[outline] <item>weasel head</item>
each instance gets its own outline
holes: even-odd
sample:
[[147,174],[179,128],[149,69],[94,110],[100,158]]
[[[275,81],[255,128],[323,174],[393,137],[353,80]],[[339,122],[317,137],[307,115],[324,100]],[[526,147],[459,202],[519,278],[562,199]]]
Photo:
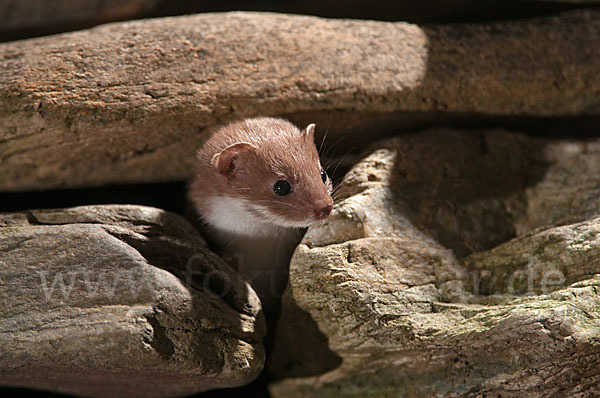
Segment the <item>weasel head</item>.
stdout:
[[[254,235],[269,235],[286,228],[304,228],[324,219],[329,215],[333,207],[331,180],[322,168],[314,141],[315,124],[311,124],[301,131],[290,123],[281,119],[260,118],[251,119],[226,127],[225,136],[233,128],[238,139],[212,154],[209,160],[215,183],[219,186],[212,194],[204,198],[205,204],[200,210],[204,219],[215,228],[239,234]],[[202,181],[195,181],[193,185],[202,184]]]

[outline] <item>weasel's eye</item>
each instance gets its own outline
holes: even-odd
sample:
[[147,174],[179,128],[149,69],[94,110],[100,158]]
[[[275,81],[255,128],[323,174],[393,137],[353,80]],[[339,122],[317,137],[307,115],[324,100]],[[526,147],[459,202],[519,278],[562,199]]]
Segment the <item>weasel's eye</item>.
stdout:
[[289,194],[290,192],[291,194],[291,187],[289,183],[287,181],[283,180],[280,180],[276,181],[273,187],[273,189],[274,193],[280,196],[284,196]]
[[323,170],[322,169],[320,173],[321,177],[321,178],[324,184],[326,184],[327,180],[327,173]]

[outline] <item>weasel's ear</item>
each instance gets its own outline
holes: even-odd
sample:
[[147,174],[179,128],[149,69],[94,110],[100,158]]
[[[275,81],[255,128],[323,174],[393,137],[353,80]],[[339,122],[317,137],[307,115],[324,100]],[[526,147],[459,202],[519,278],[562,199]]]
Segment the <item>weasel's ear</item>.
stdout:
[[316,124],[312,123],[307,126],[303,132],[303,136],[304,136],[310,139],[310,141],[314,141],[315,125]]
[[215,154],[212,159],[211,162],[216,171],[228,177],[233,175],[237,168],[239,160],[239,158],[249,153],[256,151],[257,148],[251,144],[242,142],[243,143],[237,143],[229,146],[219,153]]

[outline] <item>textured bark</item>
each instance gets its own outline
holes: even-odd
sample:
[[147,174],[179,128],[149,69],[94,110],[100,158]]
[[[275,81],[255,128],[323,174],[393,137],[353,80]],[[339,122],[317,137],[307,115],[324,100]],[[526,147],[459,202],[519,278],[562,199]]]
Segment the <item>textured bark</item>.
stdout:
[[[597,172],[600,159],[600,141],[546,140],[503,131],[467,132],[442,129],[403,136],[377,145],[347,175],[339,190],[340,202],[326,223],[309,231],[293,257],[290,272],[289,300],[282,311],[293,311],[296,305],[309,314],[329,341],[330,353],[321,354],[326,360],[336,354],[343,359],[339,366],[326,372],[313,357],[302,372],[282,372],[282,376],[297,376],[271,385],[274,397],[307,396],[446,396],[450,397],[501,396],[597,396],[600,391],[600,179]],[[315,334],[307,336],[308,329],[298,325],[295,329],[281,328],[281,341],[317,341]],[[553,191],[553,211],[537,197]],[[285,363],[304,360],[291,350],[279,350],[280,355],[293,355]]]
[[257,296],[235,271],[208,250],[199,234],[181,217],[157,209],[138,206],[87,206],[60,210],[34,210],[24,213],[0,214],[0,385],[44,389],[85,396],[168,396],[185,395],[214,388],[245,385],[260,373],[265,358],[261,341],[266,331]]
[[[584,11],[548,18],[490,24],[472,24],[422,27],[403,23],[317,19],[312,17],[254,13],[209,14],[114,24],[80,32],[0,45],[0,189],[9,191],[150,181],[162,181],[188,178],[193,168],[194,152],[213,127],[225,121],[246,116],[284,114],[297,119],[316,119],[321,132],[330,127],[331,142],[360,122],[365,126],[391,117],[397,127],[415,122],[432,122],[444,114],[527,115],[599,115],[597,71],[600,67],[600,13]],[[360,136],[362,144],[372,136]],[[333,110],[338,116],[329,124]]]

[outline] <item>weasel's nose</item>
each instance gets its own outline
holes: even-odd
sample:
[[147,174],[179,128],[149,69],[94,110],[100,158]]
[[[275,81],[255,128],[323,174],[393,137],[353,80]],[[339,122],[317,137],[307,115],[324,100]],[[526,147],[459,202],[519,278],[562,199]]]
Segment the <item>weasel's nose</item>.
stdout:
[[320,219],[324,219],[325,218],[331,213],[333,206],[329,205],[317,210],[315,210],[315,214],[316,218]]

